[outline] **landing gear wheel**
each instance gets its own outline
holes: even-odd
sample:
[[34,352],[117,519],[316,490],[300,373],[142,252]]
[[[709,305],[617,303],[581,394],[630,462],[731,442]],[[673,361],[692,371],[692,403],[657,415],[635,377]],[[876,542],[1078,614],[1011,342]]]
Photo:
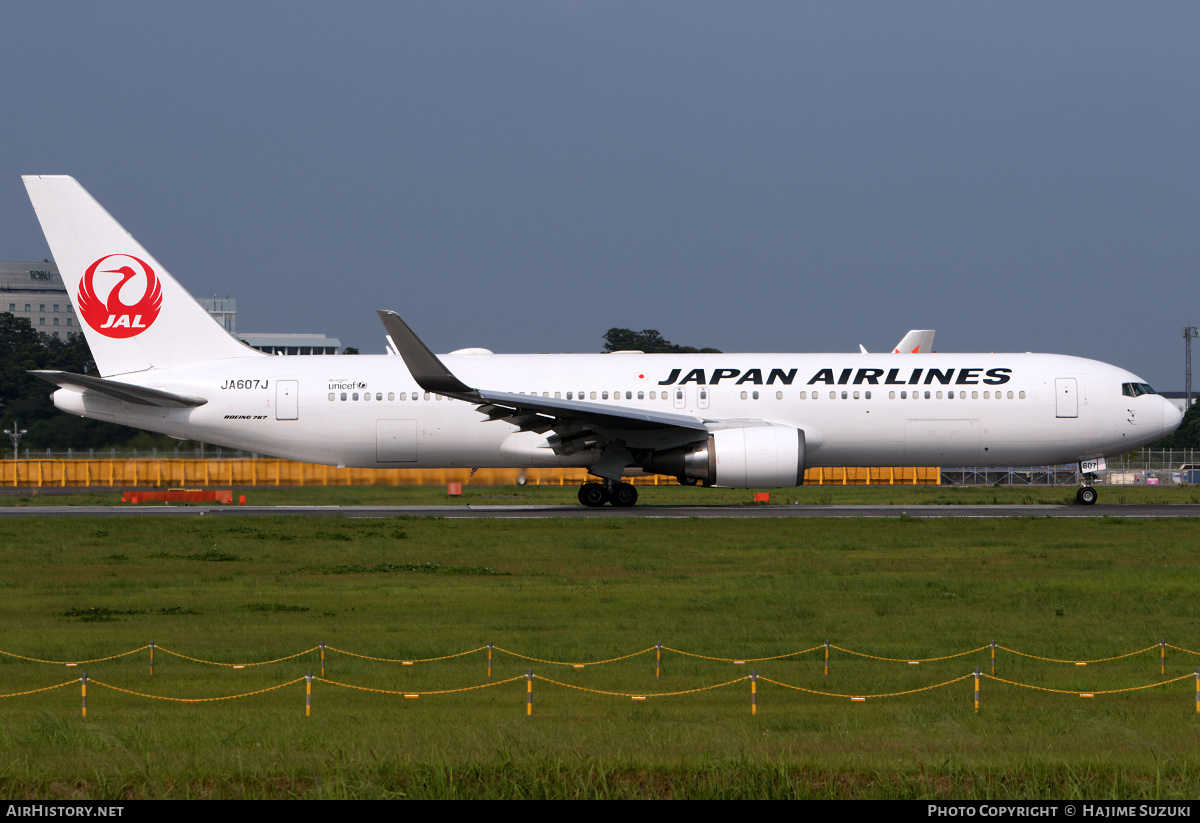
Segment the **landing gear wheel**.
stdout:
[[680,484],[684,486],[695,486],[699,482],[697,477],[693,477],[681,476],[677,478],[677,479]]
[[1095,503],[1098,496],[1096,491],[1093,487],[1085,486],[1078,489],[1076,496],[1077,502],[1082,505],[1091,505]]
[[596,483],[585,483],[579,488],[578,497],[580,503],[586,506],[593,507],[603,507],[608,501],[609,497],[607,492],[603,485]]
[[631,507],[636,504],[638,493],[636,489],[632,484],[625,483],[621,483],[614,486],[610,493],[610,502],[615,507]]

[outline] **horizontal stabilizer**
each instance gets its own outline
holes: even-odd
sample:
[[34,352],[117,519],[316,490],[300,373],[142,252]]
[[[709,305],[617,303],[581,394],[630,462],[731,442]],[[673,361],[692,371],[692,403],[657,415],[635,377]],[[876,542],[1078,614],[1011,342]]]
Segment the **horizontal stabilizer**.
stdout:
[[109,379],[51,370],[34,370],[29,373],[54,385],[95,392],[109,396],[121,401],[140,405],[170,408],[181,408],[202,406],[208,402],[205,398],[182,395],[125,383]]

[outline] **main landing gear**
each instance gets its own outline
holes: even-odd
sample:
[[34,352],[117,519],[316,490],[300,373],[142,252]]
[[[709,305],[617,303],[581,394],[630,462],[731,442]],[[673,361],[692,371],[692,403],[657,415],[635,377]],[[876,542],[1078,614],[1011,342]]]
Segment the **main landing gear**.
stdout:
[[631,507],[636,503],[638,496],[637,490],[632,484],[620,483],[606,479],[603,483],[590,482],[582,485],[579,490],[578,497],[581,504],[591,507],[601,507],[610,502],[615,507]]

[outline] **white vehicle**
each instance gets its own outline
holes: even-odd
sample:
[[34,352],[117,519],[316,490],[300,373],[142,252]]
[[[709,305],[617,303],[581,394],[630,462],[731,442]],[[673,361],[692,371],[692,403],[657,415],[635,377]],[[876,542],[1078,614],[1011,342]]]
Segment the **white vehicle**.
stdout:
[[[754,354],[574,354],[498,355],[479,348],[435,356],[394,312],[379,312],[397,356],[267,356],[232,338],[72,177],[31,175],[23,179],[103,377],[48,371],[35,373],[58,386],[52,401],[65,412],[233,448],[320,464],[362,467],[584,467],[601,481],[582,484],[579,496],[584,505],[633,506],[638,492],[621,478],[636,470],[675,476],[685,483],[752,489],[799,486],[809,466],[1004,466],[1076,462],[1122,453],[1154,441],[1178,428],[1181,412],[1125,369],[1082,358],[1041,354]],[[1084,484],[1079,501],[1094,503],[1095,490]]]

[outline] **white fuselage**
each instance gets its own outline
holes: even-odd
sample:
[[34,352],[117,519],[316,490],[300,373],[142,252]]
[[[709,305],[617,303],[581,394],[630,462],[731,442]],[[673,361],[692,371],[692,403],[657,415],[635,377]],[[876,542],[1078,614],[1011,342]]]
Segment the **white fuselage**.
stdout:
[[[1123,453],[1159,439],[1179,424],[1179,411],[1159,395],[1123,396],[1121,384],[1142,381],[1124,369],[1084,358],[1039,354],[622,354],[451,355],[439,359],[468,386],[690,415],[726,428],[740,420],[776,423],[804,430],[807,466],[994,466],[1056,464]],[[398,356],[291,356],[234,358],[114,376],[117,380],[209,400],[200,407],[171,409],[141,406],[65,387],[54,393],[55,404],[63,411],[228,447],[314,463],[363,467],[497,467],[588,466],[599,457],[592,449],[560,456],[545,445],[547,436],[485,417],[472,403],[424,393]]]

